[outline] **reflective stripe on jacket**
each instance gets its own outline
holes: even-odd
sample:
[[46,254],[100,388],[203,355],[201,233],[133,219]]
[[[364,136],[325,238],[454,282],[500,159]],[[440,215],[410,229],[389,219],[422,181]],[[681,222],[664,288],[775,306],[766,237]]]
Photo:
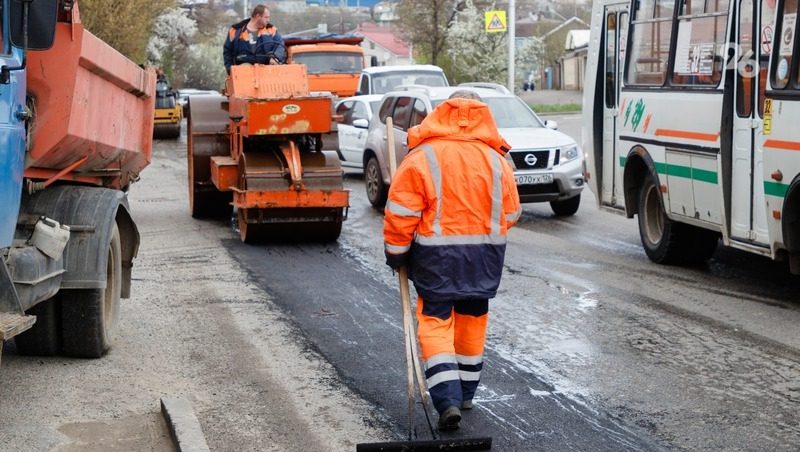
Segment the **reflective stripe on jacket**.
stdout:
[[508,229],[517,221],[521,212],[513,171],[503,155],[509,147],[499,134],[486,104],[468,99],[451,99],[442,103],[417,127],[409,130],[409,147],[416,146],[403,160],[391,185],[385,213],[384,237],[387,260],[411,254],[409,274],[420,296],[429,301],[494,297],[501,278]]

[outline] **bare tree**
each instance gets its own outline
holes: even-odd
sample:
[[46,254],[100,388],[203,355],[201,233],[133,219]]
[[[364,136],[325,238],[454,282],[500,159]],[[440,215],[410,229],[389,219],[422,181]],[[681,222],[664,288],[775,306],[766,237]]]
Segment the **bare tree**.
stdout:
[[415,50],[422,59],[433,64],[438,64],[440,58],[447,47],[448,31],[453,25],[457,13],[465,8],[465,2],[461,0],[406,0],[397,4],[397,11],[399,19],[399,27],[409,42],[413,44]]

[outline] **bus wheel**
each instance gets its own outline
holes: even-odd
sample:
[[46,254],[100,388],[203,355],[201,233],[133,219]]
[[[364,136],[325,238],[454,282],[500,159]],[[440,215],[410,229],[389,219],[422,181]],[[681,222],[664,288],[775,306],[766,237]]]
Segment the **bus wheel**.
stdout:
[[648,177],[641,188],[639,199],[638,221],[641,241],[647,255],[652,261],[660,264],[693,265],[702,265],[712,257],[717,247],[719,236],[717,232],[686,224],[674,222],[666,216],[659,188],[654,177]]
[[713,255],[717,248],[720,235],[716,232],[709,230],[689,225],[683,225],[681,226],[688,231],[686,233],[689,237],[684,255],[684,263],[688,265],[704,265]]
[[680,244],[680,233],[681,225],[670,220],[666,215],[659,187],[654,177],[650,176],[645,179],[639,195],[638,220],[640,236],[644,249],[649,259],[660,264],[677,264],[683,259]]

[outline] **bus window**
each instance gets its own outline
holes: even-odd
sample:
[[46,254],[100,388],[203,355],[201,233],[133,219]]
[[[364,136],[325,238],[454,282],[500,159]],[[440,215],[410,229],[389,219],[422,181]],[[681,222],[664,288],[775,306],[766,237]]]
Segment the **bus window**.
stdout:
[[606,108],[612,108],[616,107],[617,66],[616,65],[617,60],[616,45],[617,41],[616,32],[617,18],[616,13],[609,13],[606,19]]
[[754,21],[752,0],[741,0],[739,11],[738,41],[740,50],[738,57],[737,72],[736,78],[737,84],[736,111],[739,117],[750,117],[753,111],[752,104],[754,83],[756,75],[756,63],[754,58],[755,44],[753,37]]
[[626,85],[662,86],[666,78],[667,64],[671,41],[672,17],[675,4],[675,0],[641,0],[634,3],[635,7],[631,30],[632,35],[630,52],[626,76]]
[[679,15],[678,29],[675,58],[672,79],[672,83],[676,85],[696,85],[716,87],[721,79],[723,65],[728,6],[728,0],[682,0]]
[[795,34],[798,0],[785,0],[782,4],[778,15],[778,19],[775,44],[773,47],[773,71],[772,84],[775,89],[783,89],[787,87],[792,66],[792,56],[794,48]]
[[624,67],[625,63],[625,58],[627,45],[628,25],[628,12],[620,12],[618,21],[619,29],[619,39],[618,43],[619,49],[619,53],[618,68]]
[[[10,49],[6,49],[5,42],[3,38],[3,21],[0,19],[0,53],[5,54],[6,54],[10,53]],[[5,2],[0,1],[0,18],[2,18],[3,16],[3,3]]]
[[767,69],[769,65],[769,57],[771,53],[771,47],[773,43],[773,34],[775,27],[776,0],[761,0],[760,24],[760,43],[757,47],[759,55],[758,62],[759,78],[757,108],[758,106],[759,117],[763,117],[767,78]]

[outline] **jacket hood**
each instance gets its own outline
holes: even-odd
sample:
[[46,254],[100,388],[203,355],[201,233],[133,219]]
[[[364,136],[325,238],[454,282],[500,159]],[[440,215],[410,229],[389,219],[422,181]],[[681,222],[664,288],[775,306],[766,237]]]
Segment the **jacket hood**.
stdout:
[[488,106],[484,103],[476,100],[458,98],[445,100],[438,106],[424,119],[420,125],[409,129],[408,138],[408,145],[409,149],[416,147],[425,140],[442,137],[472,141],[482,141],[502,155],[506,153],[511,147],[500,134]]

